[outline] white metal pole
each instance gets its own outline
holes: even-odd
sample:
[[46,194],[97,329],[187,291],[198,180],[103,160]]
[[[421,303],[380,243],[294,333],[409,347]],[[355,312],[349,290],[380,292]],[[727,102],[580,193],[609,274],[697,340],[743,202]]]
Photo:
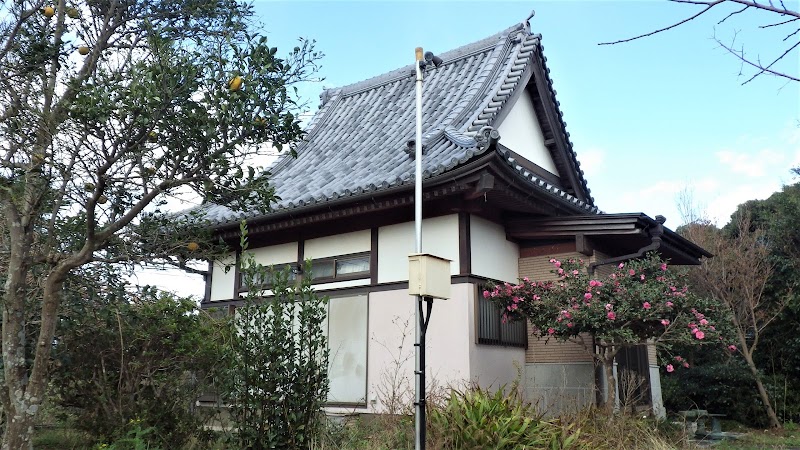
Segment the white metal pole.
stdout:
[[[416,244],[415,249],[416,253],[422,253],[422,123],[422,99],[423,73],[420,65],[423,59],[423,51],[422,47],[416,47],[416,58],[415,64],[416,80],[416,127],[415,150],[415,240]],[[424,369],[422,359],[423,334],[422,325],[422,296],[416,296],[415,315],[416,342],[415,349],[415,395],[416,399],[415,412],[415,450],[425,450],[425,430]]]

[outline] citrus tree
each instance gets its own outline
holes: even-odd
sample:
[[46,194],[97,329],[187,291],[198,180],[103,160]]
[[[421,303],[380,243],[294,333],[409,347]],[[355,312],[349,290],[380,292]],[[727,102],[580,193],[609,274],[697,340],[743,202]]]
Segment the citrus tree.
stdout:
[[[605,405],[606,412],[612,412],[616,402],[615,393],[616,379],[613,369],[614,358],[621,349],[646,343],[663,346],[668,348],[678,342],[695,344],[720,343],[722,334],[714,320],[717,309],[713,303],[693,295],[686,286],[684,272],[675,270],[653,253],[644,258],[619,264],[609,273],[603,276],[590,276],[582,261],[572,259],[564,261],[552,259],[553,271],[559,278],[555,281],[536,281],[524,278],[517,284],[498,284],[483,292],[484,296],[499,305],[504,311],[503,320],[528,320],[536,336],[580,343],[598,364],[602,365],[608,389]],[[672,355],[669,361],[664,361],[666,372],[690,365],[679,355]]]
[[[203,227],[194,215],[168,216],[160,213],[170,196],[189,195],[239,208],[247,204],[266,209],[273,195],[265,174],[244,164],[254,155],[290,146],[302,136],[292,85],[313,75],[318,57],[311,42],[303,41],[283,58],[252,26],[252,7],[234,0],[105,0],[65,1],[24,0],[0,3],[0,232],[0,263],[4,268],[2,343],[3,382],[0,397],[6,418],[2,449],[30,449],[34,421],[45,397],[55,325],[68,275],[88,264],[170,261],[180,265],[210,248],[210,237],[199,234]],[[28,334],[35,322],[36,336]],[[26,355],[26,342],[33,344]]]

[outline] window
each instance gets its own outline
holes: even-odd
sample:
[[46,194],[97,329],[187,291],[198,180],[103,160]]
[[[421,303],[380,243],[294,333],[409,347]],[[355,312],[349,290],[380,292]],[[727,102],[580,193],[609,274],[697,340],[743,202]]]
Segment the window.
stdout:
[[368,295],[361,294],[348,296],[330,297],[328,305],[329,309],[325,324],[327,332],[329,348],[329,378],[330,382],[328,398],[328,405],[367,405],[367,350],[368,344]]
[[370,252],[338,256],[330,258],[318,259],[312,261],[311,270],[312,279],[314,283],[324,282],[339,281],[366,278],[370,276]]
[[[267,271],[264,275],[268,278],[264,280],[259,279],[258,281],[263,289],[269,289],[272,284],[272,277],[275,272],[284,271],[289,271],[289,276],[288,280],[291,281],[296,280],[297,277],[295,268],[298,266],[295,262],[289,262],[285,263],[280,263],[267,266]],[[238,292],[247,292],[247,287],[244,282],[244,274],[238,272],[238,277],[237,281],[238,287]]]
[[527,348],[527,333],[526,322],[523,320],[512,322],[503,323],[503,314],[500,307],[482,296],[483,288],[479,285],[477,299],[477,322],[478,344],[505,346]]

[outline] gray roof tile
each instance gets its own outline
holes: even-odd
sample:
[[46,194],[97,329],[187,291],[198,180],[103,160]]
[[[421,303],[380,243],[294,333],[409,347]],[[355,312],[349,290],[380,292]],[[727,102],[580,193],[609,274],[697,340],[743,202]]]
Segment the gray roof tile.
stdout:
[[[415,132],[415,86],[414,65],[409,66],[341,88],[326,90],[321,96],[322,104],[308,126],[306,140],[297,147],[298,158],[283,156],[270,168],[272,182],[280,199],[272,206],[272,212],[292,209],[405,184],[413,183],[414,160],[404,150]],[[519,84],[522,74],[539,43],[540,36],[531,34],[521,23],[488,38],[440,55],[445,62],[438,69],[426,71],[423,98],[423,143],[426,147],[423,178],[439,175],[487,150],[474,136],[485,126],[491,125]],[[510,156],[499,150],[513,168],[536,189],[541,189],[564,201],[575,203],[587,212],[597,212],[597,208],[539,179],[516,163]],[[244,216],[222,205],[207,204],[200,207],[211,222],[221,224],[238,221]],[[577,168],[577,160],[569,142],[571,156]],[[587,193],[585,180],[580,174],[579,179]],[[552,81],[548,79],[553,101]]]

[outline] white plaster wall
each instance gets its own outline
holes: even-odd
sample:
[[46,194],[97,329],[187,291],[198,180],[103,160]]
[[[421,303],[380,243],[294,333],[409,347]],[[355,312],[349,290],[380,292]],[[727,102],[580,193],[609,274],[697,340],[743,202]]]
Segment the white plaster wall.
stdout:
[[252,254],[256,263],[266,266],[270,266],[276,264],[289,263],[297,261],[298,251],[298,246],[297,242],[291,242],[291,243],[248,249],[247,253]]
[[470,221],[471,268],[473,274],[503,281],[516,282],[518,278],[518,270],[519,250],[518,245],[506,239],[506,233],[503,226],[471,214]]
[[[370,293],[369,299],[368,397],[370,412],[386,412],[388,407],[387,401],[392,391],[399,395],[406,406],[413,400],[414,382],[415,298],[408,295],[408,289]],[[448,300],[435,300],[426,338],[426,350],[427,385],[429,389],[438,390],[449,386],[462,387],[470,380],[470,339],[468,322],[469,318],[469,291],[473,287],[468,284],[452,285],[452,298]]]
[[315,259],[371,251],[371,233],[368,229],[359,231],[324,237],[306,240],[304,244],[304,258],[309,259]]
[[[378,282],[382,283],[408,280],[408,255],[415,252],[415,234],[413,221],[379,228],[378,242],[379,246],[378,257]],[[459,249],[458,218],[457,214],[432,218],[424,219],[422,223],[422,245],[424,253],[428,253],[451,260],[451,275],[457,275],[459,268]]]
[[530,97],[524,92],[515,103],[498,128],[501,144],[551,173],[558,175],[556,167],[549,153],[544,144],[544,138]]
[[[231,253],[229,256],[220,260],[214,261],[212,271],[212,276],[210,297],[210,301],[228,300],[234,298],[235,269],[234,267],[235,261],[235,256]],[[225,272],[226,265],[230,265],[229,271]]]
[[367,286],[371,284],[370,278],[363,279],[352,280],[333,282],[312,284],[313,288],[317,291],[323,291],[344,288],[348,287]]

